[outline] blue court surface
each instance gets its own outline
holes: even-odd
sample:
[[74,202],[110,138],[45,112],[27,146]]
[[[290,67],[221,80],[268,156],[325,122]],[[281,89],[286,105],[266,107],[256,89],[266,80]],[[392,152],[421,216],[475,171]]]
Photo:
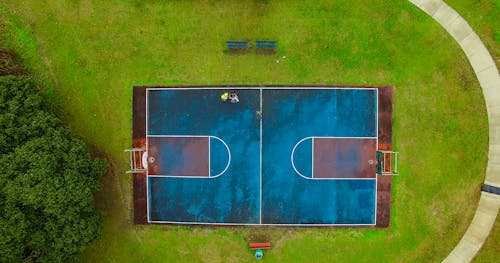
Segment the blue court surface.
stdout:
[[[148,198],[148,223],[254,225],[375,225],[377,185],[374,162],[378,139],[377,130],[378,89],[374,88],[276,88],[270,87],[256,88],[148,88],[146,92],[146,143],[148,158],[147,192]],[[235,90],[239,99],[238,104],[221,100],[221,94]]]

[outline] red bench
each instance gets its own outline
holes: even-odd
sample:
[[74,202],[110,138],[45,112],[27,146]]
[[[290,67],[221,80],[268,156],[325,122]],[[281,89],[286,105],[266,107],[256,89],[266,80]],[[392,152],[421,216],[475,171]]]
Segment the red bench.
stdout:
[[265,249],[270,249],[271,246],[269,242],[265,242],[267,243],[250,243],[249,246],[250,250]]

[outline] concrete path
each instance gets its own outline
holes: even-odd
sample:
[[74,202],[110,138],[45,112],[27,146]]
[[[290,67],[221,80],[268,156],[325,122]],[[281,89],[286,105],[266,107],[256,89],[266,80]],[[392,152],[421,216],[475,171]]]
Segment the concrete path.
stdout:
[[[408,0],[421,9],[429,15],[445,28],[452,37],[456,40],[463,50],[472,66],[481,86],[486,103],[489,122],[489,150],[485,181],[484,183],[498,187],[500,187],[500,77],[494,61],[486,48],[477,35],[466,21],[453,9],[441,0]],[[468,229],[460,241],[443,262],[470,262],[482,246],[489,234],[494,223],[500,207],[500,196],[484,192],[481,192],[479,204],[474,217]]]

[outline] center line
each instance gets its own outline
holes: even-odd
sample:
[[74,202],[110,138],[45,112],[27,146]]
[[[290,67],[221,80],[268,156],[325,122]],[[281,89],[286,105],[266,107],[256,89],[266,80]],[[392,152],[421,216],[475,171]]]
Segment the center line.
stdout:
[[262,107],[262,89],[260,89],[260,201],[259,214],[259,224],[262,224],[262,139],[263,141],[262,134],[262,120],[263,116]]

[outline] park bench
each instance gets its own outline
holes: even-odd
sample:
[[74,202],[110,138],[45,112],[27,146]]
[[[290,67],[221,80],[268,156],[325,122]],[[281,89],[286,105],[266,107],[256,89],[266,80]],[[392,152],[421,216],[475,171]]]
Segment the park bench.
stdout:
[[228,40],[227,39],[226,44],[227,49],[232,50],[240,50],[247,49],[248,47],[248,41],[242,40]]
[[258,49],[269,50],[273,50],[277,48],[277,41],[273,40],[256,40],[256,46],[254,46]]
[[265,242],[267,243],[250,243],[249,246],[250,250],[265,249],[270,249],[271,246],[269,242]]

